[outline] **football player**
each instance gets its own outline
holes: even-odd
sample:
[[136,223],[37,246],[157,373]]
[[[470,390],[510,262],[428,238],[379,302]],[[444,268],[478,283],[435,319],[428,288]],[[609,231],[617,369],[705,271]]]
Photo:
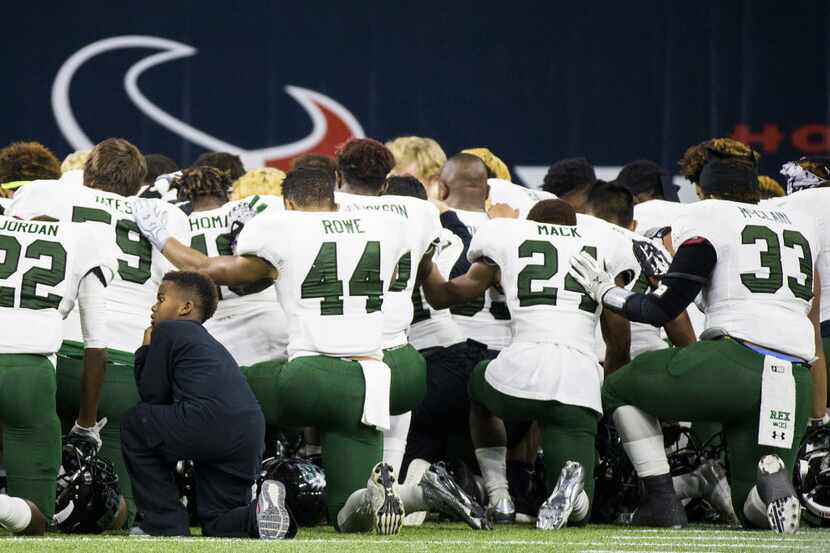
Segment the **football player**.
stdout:
[[75,305],[79,306],[83,343],[79,345],[83,353],[74,400],[74,423],[68,439],[85,443],[88,454],[94,455],[101,446],[100,428],[106,422],[97,423],[97,405],[106,366],[107,314],[105,291],[115,272],[115,254],[100,235],[86,225],[29,220],[25,221],[0,215],[0,246],[4,260],[0,266],[0,321],[5,329],[0,344],[0,418],[3,422],[3,447],[9,494],[23,500],[0,495],[0,524],[14,532],[44,532],[43,519],[51,520],[55,508],[56,478],[61,460],[61,430],[55,407],[55,355],[61,346],[63,320]]
[[[780,172],[787,178],[787,196],[763,201],[762,206],[785,207],[800,211],[814,220],[818,227],[821,244],[820,252],[816,252],[816,270],[821,280],[822,298],[830,298],[830,235],[827,229],[827,208],[830,201],[830,157],[811,156],[798,161],[785,164]],[[830,299],[828,299],[820,304],[821,334],[825,353],[830,349]],[[826,422],[826,414],[817,409],[810,415],[814,426]],[[830,398],[830,379],[821,380],[821,375],[815,375],[814,386],[820,387],[824,384]]]
[[407,246],[398,263],[396,280],[390,286],[383,303],[384,326],[384,362],[392,369],[392,376],[408,393],[390,406],[393,417],[391,429],[384,433],[384,459],[399,473],[405,450],[411,418],[411,410],[421,401],[426,391],[426,361],[407,340],[407,331],[413,319],[412,295],[417,280],[432,269],[432,259],[434,244],[442,229],[437,208],[427,201],[409,196],[382,195],[386,185],[386,177],[395,165],[394,156],[385,146],[371,139],[355,139],[345,144],[337,153],[337,171],[338,191],[336,199],[341,211],[389,213],[402,218],[407,224]]
[[[271,286],[262,291],[251,291],[223,286],[219,290],[219,302],[216,314],[203,325],[216,339],[226,347],[240,366],[247,366],[275,360],[285,360],[288,337],[285,315],[279,303],[275,301],[275,292]],[[190,246],[209,256],[232,255],[229,213],[244,200],[229,203],[228,198],[231,182],[227,174],[217,169],[205,166],[185,169],[176,180],[179,200],[189,202],[192,208],[189,221],[191,235]],[[260,196],[258,202],[275,210],[283,208],[281,198]]]
[[[155,301],[155,292],[162,277],[172,267],[138,231],[127,198],[135,194],[141,185],[146,169],[144,160],[137,148],[124,139],[106,139],[95,147],[86,162],[83,174],[83,185],[54,181],[35,181],[18,190],[8,210],[10,216],[25,219],[41,215],[60,221],[85,223],[117,251],[117,272],[105,295],[109,315],[104,339],[108,348],[107,370],[102,389],[99,411],[110,422],[103,430],[103,447],[101,453],[115,464],[121,490],[127,502],[131,524],[135,509],[129,477],[123,461],[120,444],[120,420],[125,411],[137,403],[138,398],[133,369],[133,353],[140,346],[147,323],[147,314]],[[58,353],[57,373],[57,406],[62,418],[74,417],[78,409],[78,388],[83,385],[81,378],[84,350],[80,342],[81,328],[76,314],[71,314],[64,327],[64,341]],[[152,200],[168,214],[170,231],[182,240],[190,237],[187,217],[175,207],[159,200]]]
[[[540,425],[548,491],[552,493],[537,515],[537,527],[544,529],[562,528],[568,521],[583,521],[589,512],[593,486],[594,451],[598,416],[602,413],[600,397],[602,371],[595,353],[594,330],[601,310],[567,271],[560,271],[560,258],[586,251],[608,267],[623,282],[631,277],[630,243],[608,225],[592,217],[578,217],[572,207],[561,200],[544,200],[533,207],[526,220],[497,218],[481,226],[473,238],[468,255],[472,265],[465,275],[444,283],[432,273],[423,286],[428,300],[436,308],[473,298],[496,284],[504,291],[512,317],[512,342],[492,361],[483,361],[474,371],[469,384],[471,399],[505,420],[535,420]],[[629,332],[627,320],[607,311],[602,316],[603,334],[607,342],[606,371],[612,372],[628,360]],[[515,217],[515,210],[498,203],[490,212]]]
[[658,289],[651,294],[637,293],[616,286],[610,274],[583,253],[572,258],[575,277],[597,302],[633,321],[661,325],[677,316],[702,290],[707,330],[702,341],[685,348],[671,348],[644,354],[607,378],[603,387],[603,404],[614,419],[630,458],[647,492],[631,523],[639,525],[679,527],[686,524],[686,515],[674,492],[658,417],[673,420],[712,420],[723,423],[734,508],[745,525],[789,533],[798,530],[800,509],[790,477],[794,460],[810,414],[815,405],[811,373],[826,372],[818,327],[818,281],[814,276],[814,261],[819,251],[815,224],[795,210],[759,208],[756,162],[751,157],[724,157],[710,150],[698,182],[703,201],[688,206],[683,217],[672,225],[671,241],[676,253]]

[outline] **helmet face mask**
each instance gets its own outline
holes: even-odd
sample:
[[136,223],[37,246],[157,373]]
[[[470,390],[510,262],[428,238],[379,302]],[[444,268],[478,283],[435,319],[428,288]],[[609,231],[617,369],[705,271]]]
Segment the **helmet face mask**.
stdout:
[[292,516],[300,527],[310,527],[325,522],[327,513],[326,504],[326,485],[325,474],[322,468],[302,458],[270,458],[263,461],[261,475],[258,484],[259,488],[263,480],[276,480],[282,482],[286,489],[286,504]]
[[803,509],[803,517],[811,526],[830,527],[830,430],[822,427],[808,432],[799,450],[793,482],[799,496]]
[[118,516],[120,505],[120,492],[117,475],[111,462],[96,455],[92,455],[68,442],[63,449],[62,462],[57,480],[56,501],[54,521],[59,530],[66,533],[78,533],[97,534],[110,529]]

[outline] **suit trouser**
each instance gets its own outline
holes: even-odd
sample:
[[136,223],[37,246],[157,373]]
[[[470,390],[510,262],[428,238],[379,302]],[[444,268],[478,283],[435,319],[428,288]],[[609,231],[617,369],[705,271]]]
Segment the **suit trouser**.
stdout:
[[180,501],[175,478],[175,467],[178,460],[191,458],[194,463],[194,481],[197,509],[204,536],[225,537],[258,537],[252,489],[255,481],[264,443],[264,419],[259,411],[225,419],[210,427],[189,429],[173,405],[153,405],[141,403],[127,413],[122,420],[121,437],[123,454],[133,485],[133,492],[138,510],[143,514],[142,529],[152,535],[189,535],[188,513]]

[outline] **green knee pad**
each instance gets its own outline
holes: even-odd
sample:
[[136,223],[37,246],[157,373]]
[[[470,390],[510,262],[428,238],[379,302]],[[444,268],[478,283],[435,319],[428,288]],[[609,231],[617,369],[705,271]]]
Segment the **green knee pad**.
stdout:
[[61,451],[60,426],[55,411],[55,377],[54,366],[44,355],[2,354],[0,358],[0,418],[4,423],[3,439],[4,461],[7,470],[8,494],[27,499],[35,503],[47,519],[51,519],[55,505],[56,479],[60,463]]
[[282,405],[278,398],[278,380],[286,361],[266,361],[250,366],[241,367],[241,372],[245,377],[264,414],[267,426],[278,427],[282,412]]
[[[103,443],[100,454],[113,463],[119,478],[119,487],[127,505],[128,513],[128,524],[131,524],[136,512],[131,483],[121,449],[120,432],[121,420],[126,412],[140,402],[134,374],[133,361],[133,354],[116,350],[107,349],[108,359],[105,378],[102,386],[98,408],[98,419],[105,417],[109,420],[101,433]],[[71,427],[78,412],[80,393],[80,378],[83,366],[83,344],[66,341],[63,345],[58,355],[57,375],[58,387],[57,399],[58,411],[66,429],[67,424]]]
[[407,344],[384,350],[383,362],[389,366],[391,371],[390,414],[399,415],[411,411],[422,400],[426,393],[426,360],[412,345]]

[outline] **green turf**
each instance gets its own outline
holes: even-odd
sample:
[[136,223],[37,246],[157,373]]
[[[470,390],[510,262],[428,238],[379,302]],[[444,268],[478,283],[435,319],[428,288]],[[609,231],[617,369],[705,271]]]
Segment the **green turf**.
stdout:
[[284,542],[261,542],[253,540],[227,540],[196,538],[182,539],[142,539],[115,535],[84,537],[55,534],[48,538],[0,538],[0,552],[100,552],[129,553],[170,552],[203,552],[298,551],[316,553],[370,553],[439,552],[456,553],[500,551],[520,552],[605,553],[659,552],[666,553],[774,553],[790,551],[830,552],[830,531],[806,529],[794,536],[778,536],[769,532],[730,530],[714,527],[698,527],[674,531],[598,526],[571,528],[555,532],[542,532],[525,525],[501,526],[490,532],[474,532],[459,524],[428,523],[419,528],[404,528],[399,536],[388,538],[370,535],[338,534],[329,528],[302,529],[296,540]]

